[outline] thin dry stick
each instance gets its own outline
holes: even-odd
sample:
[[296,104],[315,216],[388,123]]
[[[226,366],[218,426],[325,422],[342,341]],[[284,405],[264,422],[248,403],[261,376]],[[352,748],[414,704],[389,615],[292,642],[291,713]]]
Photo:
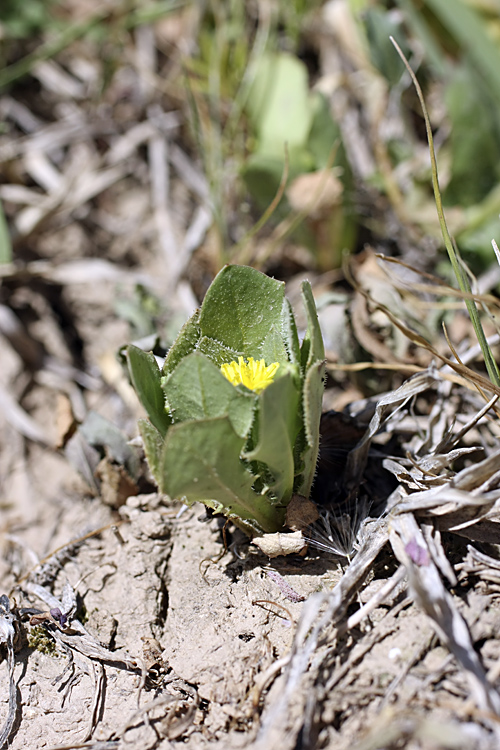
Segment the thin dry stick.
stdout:
[[48,747],[46,750],[119,750],[121,744],[119,740],[101,740],[103,741],[96,740],[96,741],[72,743]]
[[[222,551],[214,558],[210,557],[202,559],[199,564],[199,571],[201,576],[206,583],[209,583],[206,577],[210,562],[216,566],[225,555],[228,551],[227,536],[227,529],[230,523],[229,518],[224,524],[222,530],[223,542],[224,546]],[[203,563],[209,563],[203,572],[202,568]]]
[[[403,363],[369,362],[370,361],[351,363],[335,363],[327,361],[326,367],[327,371],[335,371],[358,372],[369,369],[374,370],[419,373],[427,371],[428,367]],[[465,379],[453,373],[448,373],[441,370],[437,370],[437,375],[443,379],[448,381],[465,387],[470,390],[474,389],[470,382]]]
[[[397,279],[401,286],[406,292],[417,291],[422,291],[430,294],[451,296],[461,300],[469,299],[478,302],[485,303],[499,307],[500,305],[498,298],[491,294],[472,293],[468,294],[445,283],[439,278],[422,270],[417,269],[410,264],[404,262],[397,258],[392,258],[375,253],[375,258],[384,262],[394,264],[407,269],[424,278],[428,279],[431,283],[427,284],[405,281],[401,279]],[[394,276],[390,276],[387,270],[382,268],[390,280],[394,282]]]
[[278,616],[282,616],[272,610],[267,608],[262,605],[268,604],[276,607],[283,610],[288,616],[288,620],[292,625],[294,621],[290,612],[287,608],[280,604],[274,601],[268,600],[253,600],[251,605],[256,605]]
[[494,395],[490,400],[453,438],[449,445],[452,447],[458,443],[466,433],[474,427],[480,420],[496,403],[499,397],[498,395]]

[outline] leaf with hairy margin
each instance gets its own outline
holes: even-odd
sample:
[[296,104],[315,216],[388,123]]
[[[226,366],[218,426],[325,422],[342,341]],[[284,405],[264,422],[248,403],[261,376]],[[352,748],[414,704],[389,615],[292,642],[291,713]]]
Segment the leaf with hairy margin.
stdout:
[[284,521],[284,509],[277,508],[271,504],[268,497],[256,493],[252,488],[255,478],[240,459],[245,440],[237,435],[228,417],[220,417],[176,424],[168,431],[161,457],[161,490],[172,497],[190,503],[199,501],[243,526],[250,533],[273,532],[280,529]]

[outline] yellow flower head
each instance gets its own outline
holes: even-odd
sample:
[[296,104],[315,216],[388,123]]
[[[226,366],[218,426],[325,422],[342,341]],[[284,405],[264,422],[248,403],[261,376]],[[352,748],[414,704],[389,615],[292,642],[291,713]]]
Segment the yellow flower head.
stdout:
[[273,363],[267,367],[264,360],[255,361],[253,357],[249,357],[247,362],[240,356],[237,364],[234,360],[233,362],[221,365],[221,372],[234,386],[242,384],[249,389],[259,393],[272,383],[280,363]]

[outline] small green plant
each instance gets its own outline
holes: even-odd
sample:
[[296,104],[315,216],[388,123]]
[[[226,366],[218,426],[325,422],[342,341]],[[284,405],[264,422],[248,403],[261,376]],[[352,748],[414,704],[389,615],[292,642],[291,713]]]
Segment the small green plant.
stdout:
[[31,628],[28,637],[28,646],[42,653],[50,656],[59,657],[60,655],[58,652],[56,644],[52,638],[51,638],[43,625],[36,625]]
[[186,323],[169,351],[161,371],[154,356],[132,345],[127,347],[126,354],[131,381],[150,419],[139,423],[148,462],[161,492],[190,504],[199,501],[230,519],[252,536],[264,532],[276,532],[283,526],[287,504],[294,493],[309,496],[317,461],[324,371],[324,348],[312,291],[307,281],[302,284],[302,296],[307,318],[307,331],[300,345],[293,312],[284,292],[284,284],[246,266],[226,266],[217,276],[208,290],[202,305]]

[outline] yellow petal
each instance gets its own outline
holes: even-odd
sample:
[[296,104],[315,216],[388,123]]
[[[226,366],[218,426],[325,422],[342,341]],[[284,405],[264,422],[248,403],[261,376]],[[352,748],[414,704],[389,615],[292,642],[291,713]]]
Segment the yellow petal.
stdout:
[[259,393],[272,383],[275,375],[279,367],[279,363],[273,363],[267,367],[264,360],[255,360],[250,356],[247,363],[241,355],[238,359],[238,363],[234,361],[221,365],[221,373],[235,386],[241,384],[249,389]]

